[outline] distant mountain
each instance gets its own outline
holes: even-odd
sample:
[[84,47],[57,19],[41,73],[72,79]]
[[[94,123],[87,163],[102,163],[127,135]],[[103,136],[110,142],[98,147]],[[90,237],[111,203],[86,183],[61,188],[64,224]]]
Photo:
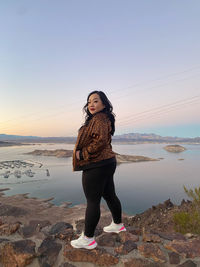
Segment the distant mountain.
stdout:
[[[116,135],[113,138],[113,143],[119,142],[120,143],[147,143],[175,143],[173,142],[179,143],[177,142],[184,143],[200,143],[200,137],[190,138],[175,137],[167,136],[165,137],[151,133],[152,134],[140,133],[126,133],[128,134]],[[76,137],[48,137],[28,136],[12,135],[0,134],[0,141],[18,142],[35,143],[39,142],[46,143],[75,143],[76,139]]]
[[31,138],[37,139],[41,137],[33,136],[26,136],[14,135],[0,134],[0,140],[14,140],[25,139],[23,140],[28,139],[33,139]]
[[127,134],[117,135],[113,137],[113,140],[121,142],[164,142],[184,142],[188,143],[189,142],[196,143],[200,143],[200,137],[190,138],[176,137],[168,136],[162,137],[164,136],[157,135],[153,133],[148,134],[144,133],[143,134],[139,133],[129,133]]
[[26,136],[14,135],[0,134],[0,141],[1,141],[24,142],[35,143],[39,142],[50,143],[66,143],[66,142],[70,143],[74,143],[76,139],[76,137],[48,137],[30,136]]

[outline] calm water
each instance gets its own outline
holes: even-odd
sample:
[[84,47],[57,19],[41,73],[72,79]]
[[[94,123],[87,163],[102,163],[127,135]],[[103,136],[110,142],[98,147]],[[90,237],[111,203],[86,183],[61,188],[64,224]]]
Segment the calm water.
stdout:
[[[117,166],[115,178],[116,191],[122,203],[123,211],[129,214],[133,214],[141,212],[150,207],[164,201],[169,198],[175,203],[179,204],[183,198],[188,199],[183,189],[183,185],[190,188],[200,186],[199,172],[200,174],[200,145],[183,145],[188,149],[180,153],[171,153],[164,150],[165,144],[140,144],[138,145],[113,145],[113,151],[123,154],[148,156],[154,158],[165,158],[159,161],[153,162],[124,163]],[[43,163],[42,168],[35,167],[30,169],[36,173],[34,177],[28,177],[24,175],[20,178],[17,178],[12,175],[8,178],[4,178],[2,174],[7,170],[0,170],[0,188],[10,187],[10,190],[4,192],[7,195],[26,193],[30,193],[30,196],[46,198],[54,197],[53,203],[58,205],[66,201],[72,202],[73,205],[85,203],[85,198],[82,191],[81,178],[81,172],[72,172],[71,158],[60,158],[41,156],[24,155],[23,153],[30,152],[36,149],[73,149],[73,145],[69,144],[40,144],[25,146],[0,148],[0,161],[9,160],[26,160]],[[50,170],[50,177],[46,177],[46,169]],[[178,160],[181,158],[185,160]],[[26,170],[21,168],[19,170]]]

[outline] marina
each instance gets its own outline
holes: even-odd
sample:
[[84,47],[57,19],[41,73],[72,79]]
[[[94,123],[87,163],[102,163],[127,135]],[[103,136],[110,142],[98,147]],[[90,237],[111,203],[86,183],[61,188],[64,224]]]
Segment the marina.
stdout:
[[[4,178],[8,178],[11,176],[13,176],[17,178],[21,178],[24,174],[25,175],[29,177],[35,177],[33,176],[37,173],[35,172],[34,172],[29,168],[40,168],[44,165],[42,163],[36,162],[31,162],[27,160],[14,160],[10,161],[1,161],[0,164],[0,170],[6,171],[4,172],[0,172],[0,176],[3,176]],[[46,176],[50,176],[50,173],[48,169],[46,169]],[[30,169],[27,169],[28,168]],[[9,169],[11,170],[8,170]],[[20,170],[21,169],[23,170]]]

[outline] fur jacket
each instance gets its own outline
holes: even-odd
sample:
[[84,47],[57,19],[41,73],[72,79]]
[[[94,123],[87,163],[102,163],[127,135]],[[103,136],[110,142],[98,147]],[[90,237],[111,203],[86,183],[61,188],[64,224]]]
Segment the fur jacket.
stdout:
[[[111,162],[116,161],[115,154],[112,150],[111,141],[111,124],[110,120],[107,115],[103,112],[99,112],[94,114],[92,118],[89,122],[87,126],[82,126],[79,131],[75,146],[73,152],[73,171],[77,171],[82,170],[89,168],[101,166],[107,164]],[[80,150],[80,161],[76,157],[76,150]]]

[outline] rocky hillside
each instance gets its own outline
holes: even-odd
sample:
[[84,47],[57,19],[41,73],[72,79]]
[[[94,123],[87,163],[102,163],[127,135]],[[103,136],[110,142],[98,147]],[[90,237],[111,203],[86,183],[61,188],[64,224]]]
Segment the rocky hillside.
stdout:
[[151,208],[143,213],[132,216],[123,215],[123,220],[127,231],[119,234],[103,233],[103,226],[108,225],[111,221],[111,215],[103,206],[101,207],[102,213],[101,219],[95,231],[96,240],[98,244],[97,248],[89,251],[84,249],[76,249],[71,247],[70,241],[77,238],[83,229],[84,225],[84,221],[85,205],[81,205],[69,207],[70,203],[64,203],[59,206],[56,206],[50,203],[50,199],[42,199],[30,198],[25,194],[10,196],[5,196],[0,192],[0,266],[11,267],[23,267],[27,266],[34,267],[48,266],[55,267],[85,267],[89,266],[94,267],[105,266],[128,267],[162,267],[177,266],[181,267],[192,266],[200,266],[200,237],[195,235],[183,235],[173,230],[172,214],[178,210],[186,210],[190,208],[191,203],[183,201],[180,206],[176,206],[169,200]]

